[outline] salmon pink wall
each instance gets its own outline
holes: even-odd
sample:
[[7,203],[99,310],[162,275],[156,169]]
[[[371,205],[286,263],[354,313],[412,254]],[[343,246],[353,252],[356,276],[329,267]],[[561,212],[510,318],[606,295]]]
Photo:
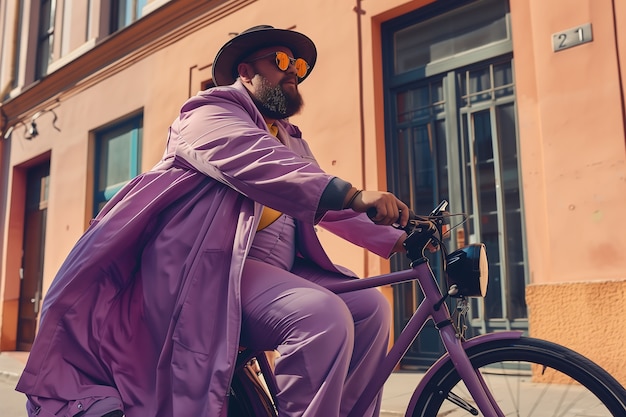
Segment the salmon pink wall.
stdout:
[[[626,55],[626,42],[616,29],[614,17],[624,26],[624,14],[613,16],[610,0],[576,0],[567,3],[532,0],[525,2],[511,2],[515,71],[526,225],[532,282],[558,282],[625,278],[626,258],[622,253],[626,240],[622,218],[626,201],[626,181],[623,78],[618,57]],[[591,22],[594,41],[557,52],[552,51],[551,35],[555,33]]]

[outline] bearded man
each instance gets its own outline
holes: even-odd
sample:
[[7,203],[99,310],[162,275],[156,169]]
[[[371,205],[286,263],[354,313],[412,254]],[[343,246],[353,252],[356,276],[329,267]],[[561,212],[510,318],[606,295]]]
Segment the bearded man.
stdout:
[[[188,100],[171,126],[163,159],[151,170],[134,179],[103,208],[63,264],[44,300],[40,330],[17,388],[28,395],[29,416],[106,416],[227,416],[227,397],[239,346],[279,353],[274,366],[278,385],[277,407],[280,416],[338,417],[347,415],[386,354],[390,322],[389,305],[376,288],[336,296],[323,285],[356,277],[353,273],[331,262],[317,239],[314,226],[318,225],[385,258],[402,249],[405,234],[388,225],[408,223],[408,207],[389,192],[359,190],[319,167],[299,129],[286,119],[302,110],[302,100],[297,86],[310,75],[317,57],[314,43],[305,34],[264,25],[248,29],[224,44],[212,64],[215,86]],[[378,416],[381,396],[371,404],[366,416]],[[371,220],[363,213],[374,207],[378,215]]]

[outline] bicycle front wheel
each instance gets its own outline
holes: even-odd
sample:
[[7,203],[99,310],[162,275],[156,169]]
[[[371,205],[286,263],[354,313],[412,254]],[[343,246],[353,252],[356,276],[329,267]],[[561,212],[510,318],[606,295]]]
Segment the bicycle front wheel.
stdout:
[[[626,391],[613,377],[593,362],[567,348],[547,341],[525,337],[513,340],[494,340],[477,345],[466,351],[473,366],[481,375],[504,416],[531,417],[554,417],[622,417],[626,416]],[[452,363],[449,361],[435,373],[415,404],[412,416],[417,417],[483,415],[479,411]]]

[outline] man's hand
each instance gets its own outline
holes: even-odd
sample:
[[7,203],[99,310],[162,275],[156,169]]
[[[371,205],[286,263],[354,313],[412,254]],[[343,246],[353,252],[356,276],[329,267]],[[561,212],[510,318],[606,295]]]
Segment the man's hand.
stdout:
[[376,215],[371,219],[374,223],[382,225],[389,225],[397,223],[403,227],[407,225],[409,218],[409,207],[391,193],[378,191],[362,191],[352,199],[353,193],[350,196],[351,204],[348,206],[355,211],[360,212],[364,212],[373,207],[376,211]]

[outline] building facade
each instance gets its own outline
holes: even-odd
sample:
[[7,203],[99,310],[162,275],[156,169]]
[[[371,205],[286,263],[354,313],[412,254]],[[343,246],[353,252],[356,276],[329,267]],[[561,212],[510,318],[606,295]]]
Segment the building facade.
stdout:
[[[40,304],[57,270],[96,212],[123,184],[161,159],[169,125],[186,99],[211,85],[211,63],[220,46],[236,33],[259,24],[295,29],[309,35],[318,45],[318,63],[302,88],[305,110],[291,120],[301,128],[323,168],[365,189],[390,189],[420,213],[427,213],[442,199],[450,201],[450,212],[468,214],[465,222],[453,220],[450,249],[478,241],[486,242],[490,264],[490,287],[485,300],[472,300],[469,324],[471,333],[513,329],[564,344],[592,358],[626,384],[626,374],[620,360],[626,347],[624,326],[616,318],[626,313],[626,258],[618,248],[626,246],[626,228],[620,220],[626,207],[626,115],[624,93],[626,74],[626,3],[616,0],[395,0],[290,2],[282,0],[17,0],[0,3],[0,329],[0,350],[28,350],[36,333]],[[319,230],[319,236],[334,260],[367,277],[407,266],[401,255],[385,261]],[[394,307],[394,328],[399,332],[420,299],[420,289],[410,283],[383,289]],[[426,332],[414,345],[402,365],[408,368],[427,366],[441,351],[437,341]]]

